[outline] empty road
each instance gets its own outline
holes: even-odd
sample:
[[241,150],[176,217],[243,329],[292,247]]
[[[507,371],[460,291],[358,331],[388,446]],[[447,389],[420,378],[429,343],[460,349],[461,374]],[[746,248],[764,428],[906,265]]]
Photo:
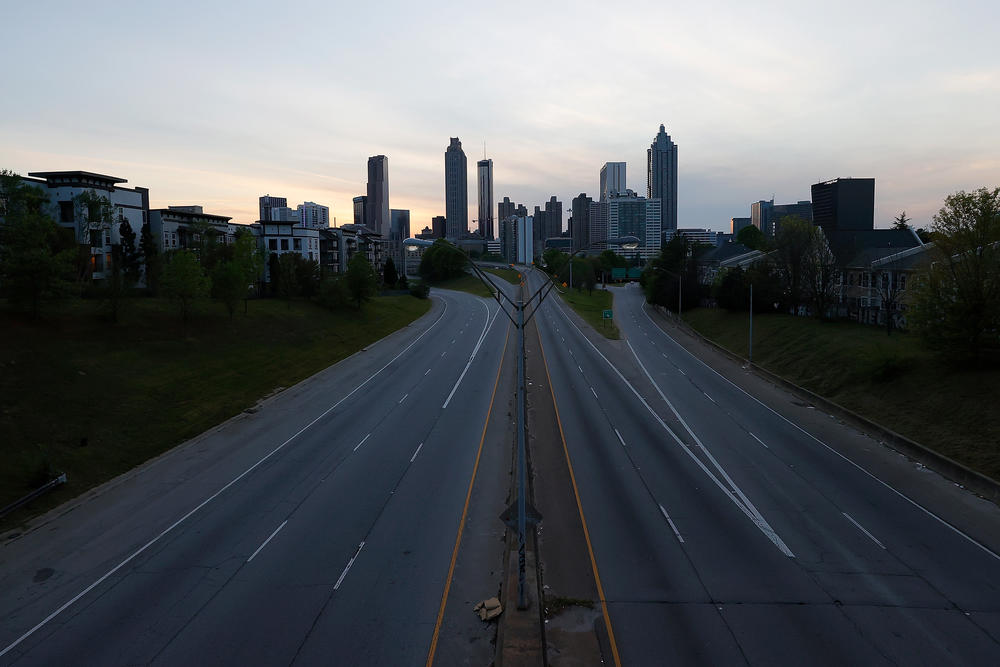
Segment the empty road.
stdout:
[[[615,641],[623,664],[995,664],[1000,658],[1000,557],[973,536],[957,530],[814,435],[813,429],[847,447],[865,439],[864,447],[879,446],[831,419],[822,431],[793,423],[762,404],[691,355],[649,317],[640,289],[635,286],[615,289],[615,316],[624,340],[607,341],[586,328],[554,294],[536,315],[548,370],[576,478]],[[1000,516],[995,506],[969,496],[966,501],[989,539],[996,539]],[[898,457],[902,477],[926,476],[913,484],[949,484]],[[529,282],[538,287],[542,279],[536,270]]]

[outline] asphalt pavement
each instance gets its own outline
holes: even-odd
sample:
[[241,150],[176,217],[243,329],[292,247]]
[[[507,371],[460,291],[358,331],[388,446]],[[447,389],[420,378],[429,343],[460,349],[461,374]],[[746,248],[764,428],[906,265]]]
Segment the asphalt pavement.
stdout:
[[[797,423],[767,406],[772,394],[754,396],[691,354],[649,315],[639,288],[615,288],[615,317],[624,340],[608,341],[593,332],[557,298],[549,298],[537,315],[542,345],[576,478],[615,639],[623,664],[995,664],[1000,658],[1000,557],[985,543],[994,541],[1000,517],[996,507],[977,499],[923,491],[925,486],[949,484],[901,458],[882,453],[884,468],[871,472],[864,457],[852,458],[853,447],[869,450],[880,445],[829,418],[816,429],[810,420]],[[971,507],[977,518],[964,531],[942,516],[960,515]],[[913,495],[935,499],[941,507],[925,507]],[[535,271],[528,282],[537,289],[543,278]]]
[[[489,626],[450,618],[474,618],[470,608],[442,608],[442,597],[453,572],[458,529],[471,503],[502,508],[509,454],[507,443],[486,443],[485,425],[495,403],[507,404],[509,388],[499,386],[508,322],[494,302],[463,293],[435,291],[432,311],[420,320],[310,379],[265,401],[256,412],[246,413],[36,521],[23,534],[5,535],[0,551],[0,665],[251,664],[424,664],[433,641],[441,655],[467,654],[491,657]],[[455,580],[469,591],[452,591],[452,599],[495,596],[501,577],[498,567],[482,563]],[[503,525],[466,531],[463,547],[501,563]],[[484,495],[469,489],[477,463],[492,470]],[[441,625],[464,631],[440,633]]]

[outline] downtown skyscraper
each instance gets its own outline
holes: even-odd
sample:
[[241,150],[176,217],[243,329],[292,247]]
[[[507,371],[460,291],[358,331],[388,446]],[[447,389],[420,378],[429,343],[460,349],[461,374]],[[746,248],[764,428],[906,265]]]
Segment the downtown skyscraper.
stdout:
[[647,199],[660,199],[661,219],[661,232],[672,232],[677,229],[677,147],[665,131],[665,127],[661,123],[659,130],[647,152]]
[[478,230],[483,239],[490,240],[494,239],[494,231],[492,202],[494,197],[493,182],[493,160],[485,158],[477,162],[478,182]]
[[626,162],[609,162],[604,164],[600,171],[599,201],[606,202],[609,198],[626,192]]
[[365,212],[365,225],[371,230],[384,237],[389,237],[391,221],[390,217],[388,183],[388,158],[384,155],[379,155],[368,158],[368,172],[367,197],[364,204]]
[[468,233],[468,197],[467,174],[467,160],[458,137],[452,137],[445,154],[445,163],[446,237],[450,239],[458,239],[464,234]]

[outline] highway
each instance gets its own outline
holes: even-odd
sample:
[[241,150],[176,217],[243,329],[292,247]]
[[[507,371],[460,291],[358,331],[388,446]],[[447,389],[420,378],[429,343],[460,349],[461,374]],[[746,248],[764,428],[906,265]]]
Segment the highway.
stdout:
[[[486,445],[485,424],[492,409],[506,411],[512,385],[508,372],[500,372],[509,322],[494,302],[464,293],[435,291],[432,311],[412,325],[263,403],[257,413],[241,415],[81,500],[0,546],[0,665],[249,664],[424,664],[433,642],[439,655],[490,655],[490,631],[465,606],[442,608],[442,595],[452,579],[459,521],[485,511],[494,520],[465,533],[462,549],[491,558],[455,578],[462,600],[495,596],[501,579],[503,525],[496,517],[504,502],[510,448]],[[477,464],[487,471],[470,496],[470,483]]]
[[[811,426],[801,427],[767,407],[690,354],[649,317],[640,288],[615,288],[614,314],[624,340],[608,341],[590,331],[554,293],[535,315],[545,360],[576,481],[614,641],[622,664],[996,664],[1000,658],[1000,557],[973,536],[962,532],[866,470],[821,438],[837,444],[861,437],[834,422],[816,437]],[[973,498],[970,503],[995,536],[1000,516],[995,506]],[[901,479],[919,475],[915,467],[898,457]],[[542,283],[541,274],[532,270],[528,283],[536,290]]]

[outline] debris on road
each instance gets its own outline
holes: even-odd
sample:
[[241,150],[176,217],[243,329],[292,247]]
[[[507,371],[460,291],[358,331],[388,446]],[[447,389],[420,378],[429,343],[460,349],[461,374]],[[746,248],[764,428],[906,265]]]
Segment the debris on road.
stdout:
[[497,597],[492,597],[476,604],[473,611],[477,613],[482,621],[488,621],[498,617],[502,612],[502,607],[500,602]]

